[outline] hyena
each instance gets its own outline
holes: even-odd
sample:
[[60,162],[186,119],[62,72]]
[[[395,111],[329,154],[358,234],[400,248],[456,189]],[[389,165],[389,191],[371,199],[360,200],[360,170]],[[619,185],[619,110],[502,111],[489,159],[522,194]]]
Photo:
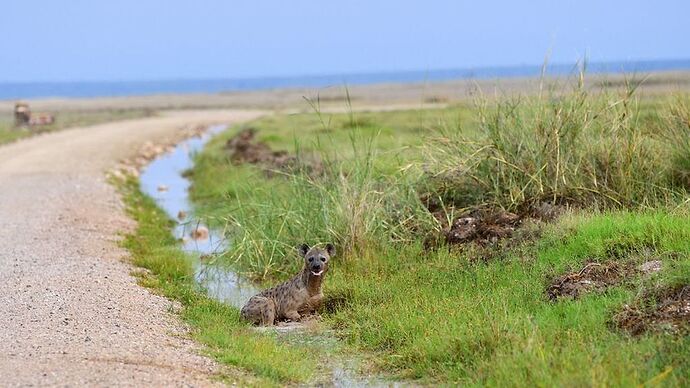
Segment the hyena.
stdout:
[[316,247],[311,248],[304,243],[297,249],[304,260],[303,270],[291,279],[272,288],[265,290],[249,299],[241,310],[241,317],[254,324],[266,326],[274,324],[276,320],[285,320],[298,321],[303,314],[314,312],[320,305],[323,298],[322,283],[328,268],[331,257],[335,255],[335,245],[328,243],[324,248]]

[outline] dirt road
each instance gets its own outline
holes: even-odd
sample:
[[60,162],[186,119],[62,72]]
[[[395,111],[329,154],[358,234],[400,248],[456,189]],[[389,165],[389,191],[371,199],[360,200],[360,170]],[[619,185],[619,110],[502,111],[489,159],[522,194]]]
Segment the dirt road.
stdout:
[[89,385],[202,386],[211,384],[218,367],[210,359],[200,356],[194,343],[184,338],[185,327],[169,312],[172,303],[138,286],[130,273],[133,268],[122,260],[127,253],[117,245],[117,235],[133,226],[124,214],[122,205],[113,187],[108,184],[104,173],[121,159],[131,157],[145,141],[159,141],[180,136],[180,129],[191,124],[232,123],[257,117],[260,112],[238,111],[188,111],[169,113],[159,117],[105,124],[53,133],[0,147],[0,223],[3,236],[0,241],[0,386],[46,385],[77,386]]

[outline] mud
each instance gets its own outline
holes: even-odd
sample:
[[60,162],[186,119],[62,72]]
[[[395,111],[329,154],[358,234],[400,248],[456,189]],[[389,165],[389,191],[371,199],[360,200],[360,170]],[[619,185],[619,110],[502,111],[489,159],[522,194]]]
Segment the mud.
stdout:
[[484,247],[495,246],[502,240],[508,240],[507,244],[502,244],[505,249],[540,237],[541,223],[554,221],[567,210],[567,206],[545,202],[520,207],[513,213],[499,208],[477,207],[463,212],[458,216],[453,215],[458,209],[452,205],[444,205],[440,198],[430,193],[421,194],[419,199],[438,222],[441,228],[439,233],[428,236],[425,241],[425,247],[432,248],[443,244],[452,245],[461,245],[471,243]]
[[324,170],[322,162],[318,159],[314,157],[309,158],[296,156],[285,151],[275,151],[267,144],[256,139],[256,129],[250,127],[242,130],[237,134],[226,142],[225,149],[229,155],[233,164],[250,164],[257,165],[263,168],[271,175],[275,172],[279,172],[292,173],[298,171],[303,171],[312,176],[318,176],[322,175]]
[[650,332],[663,332],[673,334],[685,334],[690,332],[690,285],[682,285],[674,287],[663,289],[644,295],[631,305],[625,305],[622,310],[614,316],[611,323],[617,328],[635,336]]
[[453,219],[449,225],[445,211],[437,211],[432,213],[442,227],[440,235],[431,236],[426,242],[426,246],[435,246],[444,243],[450,245],[465,244],[473,242],[479,245],[484,246],[490,245],[512,236],[516,229],[522,225],[522,217],[512,213],[500,210],[494,211],[477,210],[471,212],[465,213]]
[[575,299],[587,293],[594,292],[602,292],[607,288],[614,285],[619,284],[636,271],[633,267],[620,264],[616,262],[599,263],[595,262],[589,262],[583,268],[578,271],[565,274],[555,279],[547,289],[548,296],[552,301],[562,298],[570,298]]
[[563,298],[570,298],[574,299],[578,298],[584,294],[592,292],[602,292],[609,287],[625,283],[625,282],[641,276],[648,276],[661,270],[664,263],[660,260],[653,260],[645,261],[641,263],[629,260],[623,263],[616,261],[609,261],[604,263],[594,262],[590,262],[584,265],[582,269],[562,275],[553,280],[547,289],[548,296],[553,301]]

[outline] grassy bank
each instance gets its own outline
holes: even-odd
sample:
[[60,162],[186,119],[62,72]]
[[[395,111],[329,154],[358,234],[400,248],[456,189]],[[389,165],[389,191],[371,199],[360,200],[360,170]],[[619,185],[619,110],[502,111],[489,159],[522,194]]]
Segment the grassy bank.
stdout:
[[[264,118],[249,125],[257,129],[258,139],[270,147],[294,152],[303,161],[322,160],[323,174],[313,174],[313,169],[282,169],[266,164],[236,164],[224,144],[239,131],[238,127],[214,139],[197,159],[192,193],[201,215],[227,224],[232,247],[220,260],[267,284],[295,273],[299,265],[292,252],[296,244],[335,241],[341,253],[333,262],[324,290],[329,300],[322,316],[344,341],[375,357],[378,368],[425,382],[465,383],[475,385],[625,385],[652,382],[681,386],[690,383],[690,340],[684,327],[661,327],[634,336],[615,324],[626,305],[642,310],[656,307],[649,293],[690,284],[690,228],[686,176],[687,99],[668,98],[640,101],[631,94],[589,96],[580,89],[565,97],[512,100],[442,110],[323,115],[318,113]],[[451,246],[443,241],[450,225],[473,209],[508,209],[525,217],[524,224],[508,239],[486,245],[468,242]],[[614,268],[621,277],[579,297],[550,299],[548,289],[562,274],[584,272],[591,265]],[[535,206],[545,203],[566,211],[553,223],[529,219]],[[635,268],[660,259],[660,271],[645,275]],[[429,245],[430,236],[442,241]]]
[[128,109],[124,110],[110,110],[51,112],[55,114],[56,120],[54,124],[27,128],[14,128],[14,117],[10,114],[6,114],[0,115],[0,144],[6,143],[37,134],[55,131],[68,128],[93,125],[106,122],[144,117],[148,117],[156,113],[152,111],[143,109]]
[[181,304],[180,316],[190,326],[192,338],[204,345],[207,353],[221,363],[235,367],[217,377],[229,382],[234,382],[244,385],[266,386],[305,382],[314,377],[319,353],[301,346],[283,343],[272,335],[256,333],[239,320],[238,310],[209,298],[195,284],[191,262],[180,249],[179,245],[170,232],[171,222],[152,200],[140,192],[134,179],[118,185],[126,204],[128,213],[138,224],[135,231],[124,238],[123,246],[130,252],[135,265],[147,271],[136,272],[141,284]]
[[591,95],[585,90],[578,90],[558,99],[538,97],[502,100],[495,104],[482,103],[477,106],[478,131],[465,131],[462,126],[443,129],[428,145],[426,154],[443,199],[457,206],[473,206],[484,204],[515,210],[543,201],[589,208],[610,209],[650,208],[678,203],[686,197],[690,184],[686,176],[689,167],[690,149],[690,102],[686,96],[664,97],[643,101],[635,97],[632,90],[622,94]]

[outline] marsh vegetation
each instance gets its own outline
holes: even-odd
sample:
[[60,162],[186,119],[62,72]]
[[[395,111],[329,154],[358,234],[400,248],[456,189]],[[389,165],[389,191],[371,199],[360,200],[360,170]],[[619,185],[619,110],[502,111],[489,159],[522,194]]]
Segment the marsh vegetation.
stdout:
[[[332,328],[345,345],[363,355],[372,370],[423,383],[438,382],[489,385],[637,384],[662,381],[679,387],[688,383],[690,304],[686,290],[690,280],[690,227],[688,185],[689,100],[684,96],[640,98],[632,91],[591,94],[577,87],[567,93],[489,100],[444,109],[338,114],[315,113],[265,117],[242,127],[233,128],[215,138],[199,156],[191,173],[198,216],[226,226],[230,248],[215,260],[265,285],[291,277],[301,264],[293,248],[303,242],[335,241],[342,254],[335,262],[324,287],[327,300],[322,314],[324,327]],[[264,357],[234,364],[272,376],[291,362],[301,365],[304,349],[285,343]],[[255,129],[251,140],[273,155],[290,155],[288,165],[240,160],[231,145],[248,125]],[[463,232],[462,228],[484,228],[480,238],[449,239],[449,234]],[[574,293],[554,296],[554,286],[569,283],[583,285]],[[296,373],[276,376],[275,382],[302,381],[309,374]],[[227,335],[224,345],[233,349],[247,337]],[[234,324],[219,331],[244,330],[239,322]],[[308,166],[317,159],[320,167],[318,175]],[[228,311],[230,321],[236,322],[237,311]]]

